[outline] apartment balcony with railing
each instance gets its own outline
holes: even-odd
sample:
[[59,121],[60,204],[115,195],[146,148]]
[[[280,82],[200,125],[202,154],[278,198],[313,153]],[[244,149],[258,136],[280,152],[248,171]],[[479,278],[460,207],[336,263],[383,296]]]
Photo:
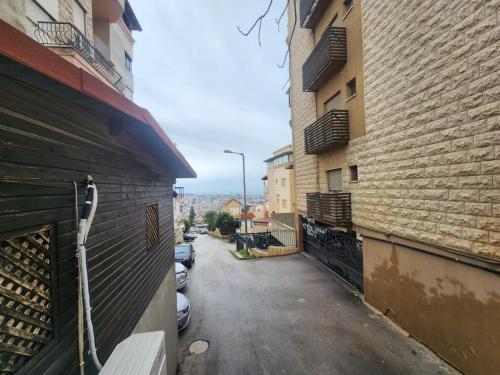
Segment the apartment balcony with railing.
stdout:
[[322,14],[327,7],[331,1],[329,0],[300,0],[300,23],[301,27],[306,28],[312,29],[316,26],[320,19]]
[[322,84],[336,71],[340,69],[347,61],[347,50],[346,29],[343,27],[329,27],[323,34],[320,40],[302,67],[303,83],[303,91],[317,91]]
[[307,213],[309,218],[328,224],[339,227],[349,227],[352,225],[351,204],[351,193],[322,193],[316,192],[307,194]]
[[35,32],[35,36],[38,42],[48,47],[59,48],[66,48],[71,49],[79,55],[115,88],[122,93],[125,88],[125,85],[121,76],[99,50],[95,48],[92,44],[73,24],[64,22],[39,22]]
[[304,130],[305,146],[305,154],[317,154],[331,149],[339,145],[343,145],[349,143],[349,127],[348,110],[331,110],[324,115]]

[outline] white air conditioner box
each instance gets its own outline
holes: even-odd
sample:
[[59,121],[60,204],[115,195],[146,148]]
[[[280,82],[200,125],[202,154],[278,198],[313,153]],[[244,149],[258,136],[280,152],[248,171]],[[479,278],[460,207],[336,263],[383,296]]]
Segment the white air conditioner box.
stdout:
[[164,331],[136,334],[132,335],[128,338],[117,345],[110,357],[105,364],[99,375],[167,375],[166,364],[166,355],[164,337]]

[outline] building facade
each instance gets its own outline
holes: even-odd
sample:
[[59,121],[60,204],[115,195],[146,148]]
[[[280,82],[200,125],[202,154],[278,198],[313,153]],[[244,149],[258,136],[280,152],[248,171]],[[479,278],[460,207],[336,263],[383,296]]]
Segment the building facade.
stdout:
[[67,60],[88,72],[131,100],[134,92],[132,69],[134,39],[132,35],[133,30],[140,31],[141,27],[128,1],[124,0],[5,0],[0,3],[0,18],[40,43],[50,48]]
[[287,145],[273,152],[273,156],[265,161],[267,168],[267,174],[265,178],[266,195],[269,215],[276,213],[286,213],[293,212],[295,208],[295,196],[294,191],[295,185],[293,163],[293,156],[292,145]]
[[223,204],[221,208],[220,207],[220,211],[230,213],[236,220],[240,220],[240,216],[242,212],[242,203],[235,199],[230,199],[223,203]]
[[[297,0],[289,9],[289,38],[292,34],[290,57],[290,94],[297,203],[297,212],[308,220],[303,244],[327,263],[348,262],[330,257],[332,248],[307,247],[326,233],[343,239],[346,248],[354,248],[366,301],[467,374],[493,374],[500,365],[495,348],[499,346],[500,324],[494,317],[500,310],[500,163],[499,159],[500,105],[500,45],[498,16],[500,7],[497,1],[466,2],[455,0],[418,2]],[[294,30],[295,8],[298,22]]]
[[0,347],[1,351],[0,372],[22,374],[78,374],[80,364],[85,365],[85,373],[94,374],[98,372],[92,361],[87,340],[81,349],[84,361],[79,360],[78,327],[78,264],[76,255],[77,224],[85,199],[85,181],[88,175],[93,176],[99,195],[97,208],[87,241],[87,263],[95,338],[100,362],[105,363],[118,343],[133,333],[163,330],[165,334],[168,374],[175,374],[177,365],[176,284],[174,263],[173,188],[177,177],[194,177],[195,173],[149,112],[133,103],[94,75],[64,59],[0,19],[0,164]]

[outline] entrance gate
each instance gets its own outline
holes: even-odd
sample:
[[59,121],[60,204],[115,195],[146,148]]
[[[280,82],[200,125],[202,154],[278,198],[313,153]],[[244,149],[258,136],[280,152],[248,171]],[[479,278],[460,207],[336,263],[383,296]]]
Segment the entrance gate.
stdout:
[[341,231],[334,230],[306,219],[303,221],[304,243],[304,250],[319,260],[355,286],[363,292],[363,262],[362,241],[358,240],[355,236]]

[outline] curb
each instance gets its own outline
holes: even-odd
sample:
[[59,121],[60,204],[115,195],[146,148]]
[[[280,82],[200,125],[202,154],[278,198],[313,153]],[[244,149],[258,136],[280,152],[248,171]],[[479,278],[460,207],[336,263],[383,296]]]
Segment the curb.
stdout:
[[253,256],[243,256],[239,254],[235,251],[231,250],[227,250],[237,259],[240,260],[257,259],[257,257]]

